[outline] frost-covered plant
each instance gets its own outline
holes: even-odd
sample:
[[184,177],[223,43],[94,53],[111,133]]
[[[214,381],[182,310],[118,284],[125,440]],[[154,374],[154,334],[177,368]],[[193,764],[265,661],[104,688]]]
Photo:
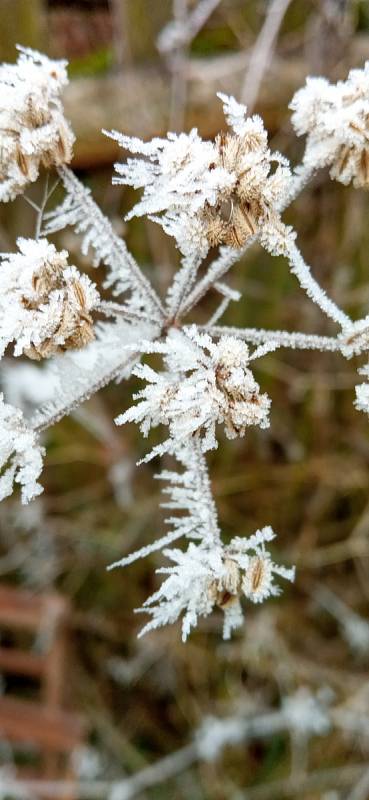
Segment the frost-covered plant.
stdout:
[[264,542],[274,537],[272,529],[264,529],[248,539],[233,539],[228,546],[214,545],[210,548],[199,545],[190,544],[186,551],[178,549],[164,549],[164,554],[176,566],[161,568],[157,572],[168,576],[159,589],[144,604],[140,610],[151,615],[152,619],[141,632],[141,635],[157,627],[175,622],[183,612],[182,637],[185,642],[191,628],[197,625],[199,616],[208,616],[216,605],[224,611],[223,638],[228,639],[232,631],[243,623],[243,616],[240,604],[240,597],[244,596],[255,603],[260,602],[270,596],[279,594],[279,588],[273,584],[274,573],[293,581],[294,571],[275,565],[272,561],[270,555],[263,546]]
[[331,177],[346,185],[352,181],[355,187],[369,188],[369,61],[362,69],[351,70],[346,81],[340,81],[336,84],[331,84],[323,78],[307,78],[306,85],[295,94],[290,106],[293,111],[292,122],[298,135],[307,134],[307,139],[303,165],[314,170],[329,165]]
[[[111,134],[123,148],[141,156],[116,165],[117,177],[112,181],[144,189],[142,200],[136,204],[127,217],[147,215],[162,226],[167,233],[174,237],[183,255],[205,256],[210,246],[224,244],[237,248],[242,247],[250,237],[262,231],[267,244],[267,230],[281,226],[279,211],[290,184],[291,176],[287,160],[278,153],[272,154],[267,145],[267,133],[259,116],[246,117],[246,107],[236,102],[234,98],[219,94],[224,106],[224,113],[233,133],[220,134],[214,142],[202,141],[196,130],[178,135],[169,133],[167,139],[154,139],[148,143],[115,132]],[[271,173],[274,164],[277,168]]]
[[[218,435],[222,430],[229,439],[269,426],[270,398],[263,393],[253,373],[254,362],[280,347],[340,352],[346,359],[369,350],[369,316],[355,322],[334,303],[313,277],[296,244],[296,234],[282,219],[283,212],[318,168],[329,165],[332,177],[358,187],[368,185],[369,63],[333,87],[323,79],[310,79],[291,101],[295,131],[308,135],[302,163],[292,171],[285,157],[270,151],[263,122],[231,97],[220,94],[229,131],[205,142],[195,130],[146,142],[118,133],[110,134],[134,156],[116,167],[115,181],[144,191],[128,217],[146,215],[173,236],[183,258],[165,297],[161,299],[82,183],[67,167],[74,135],[64,117],[59,93],[66,80],[65,64],[23,49],[17,63],[0,68],[2,95],[0,119],[1,157],[1,199],[10,200],[38,176],[40,166],[55,168],[66,192],[61,205],[44,214],[48,190],[37,213],[35,239],[17,239],[18,252],[3,255],[0,266],[0,353],[13,344],[14,355],[47,361],[48,388],[24,403],[36,409],[29,419],[0,397],[0,497],[11,494],[14,482],[20,483],[24,503],[38,494],[43,451],[37,436],[110,381],[128,377],[132,372],[146,383],[134,398],[137,402],[118,416],[116,423],[137,422],[145,436],[153,425],[167,429],[164,439],[147,457],[164,454],[179,461],[182,470],[164,469],[158,477],[164,482],[165,507],[181,513],[169,516],[167,533],[111,566],[124,566],[161,549],[171,565],[157,570],[166,577],[157,591],[138,609],[152,617],[142,632],[182,619],[183,637],[216,607],[224,611],[224,637],[243,622],[241,602],[259,603],[279,593],[278,578],[294,580],[293,567],[277,566],[269,549],[275,535],[268,525],[246,538],[221,536],[204,453],[218,446]],[[338,327],[336,336],[329,336],[216,325],[230,301],[241,297],[224,282],[224,275],[256,239],[271,255],[283,255],[303,290]],[[82,235],[82,252],[91,255],[92,267],[103,262],[107,270],[103,288],[112,290],[113,301],[102,300],[90,279],[68,264],[66,251],[58,252],[47,237],[69,225]],[[220,305],[206,325],[194,325],[186,317],[211,288],[221,295]],[[368,381],[356,386],[356,407],[369,413],[369,365],[358,370]],[[163,367],[155,370],[140,357],[162,356]],[[205,267],[202,262],[210,249],[221,245],[218,255]],[[7,358],[4,387],[9,387],[9,362]],[[27,372],[28,385],[37,384]]]
[[0,160],[0,173],[1,177],[0,200],[7,201],[23,191],[28,183],[37,179],[41,165],[48,168],[53,165],[58,166],[71,161],[74,136],[64,117],[60,94],[67,82],[66,61],[52,61],[45,56],[25,48],[19,48],[20,55],[16,64],[4,64],[0,66],[0,135],[1,139]]
[[[268,526],[248,537],[235,537],[226,546],[222,541],[199,434],[179,446],[177,440],[171,442],[171,452],[184,467],[183,473],[165,470],[157,477],[169,483],[164,491],[171,499],[162,505],[172,510],[185,512],[183,516],[167,518],[170,532],[152,544],[126,557],[111,566],[125,566],[155,550],[163,549],[164,555],[176,566],[161,568],[157,572],[168,576],[159,589],[147,600],[139,611],[148,613],[153,617],[140,634],[175,621],[183,614],[182,635],[185,641],[192,626],[196,626],[199,617],[209,615],[215,607],[222,609],[224,616],[223,636],[228,639],[232,630],[242,625],[243,617],[240,601],[243,597],[256,604],[271,596],[278,596],[280,589],[274,582],[277,575],[292,582],[295,570],[274,564],[265,544],[276,538],[273,530]],[[181,537],[193,540],[185,551],[165,547]]]
[[46,239],[30,240],[19,238],[17,244],[20,252],[13,254],[3,254],[0,275],[0,356],[9,343],[14,342],[14,355],[18,356],[23,353],[30,358],[39,360],[65,350],[83,347],[94,339],[93,322],[90,312],[98,305],[99,297],[95,286],[86,275],[81,275],[75,267],[68,265],[66,251],[59,252]]
[[168,425],[170,439],[153,451],[152,456],[171,448],[171,442],[180,442],[200,433],[202,451],[217,447],[216,423],[224,423],[226,436],[230,439],[245,435],[247,427],[254,425],[264,428],[269,426],[268,416],[271,402],[268,396],[260,393],[260,388],[248,366],[249,362],[275,348],[273,342],[260,346],[251,355],[247,344],[231,336],[222,336],[216,344],[207,333],[199,333],[195,325],[183,331],[171,329],[164,342],[142,343],[144,352],[158,352],[164,355],[166,370],[158,373],[146,365],[139,364],[132,372],[149,383],[135,396],[140,402],[117,418],[116,423],[121,424],[131,421],[138,422],[144,435],[148,434],[150,427],[161,424]]

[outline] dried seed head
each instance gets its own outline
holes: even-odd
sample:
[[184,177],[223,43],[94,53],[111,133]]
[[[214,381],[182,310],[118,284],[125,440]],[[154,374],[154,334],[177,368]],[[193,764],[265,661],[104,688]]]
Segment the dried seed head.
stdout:
[[36,241],[20,239],[18,245],[21,253],[8,255],[2,266],[0,284],[0,308],[13,306],[14,330],[9,331],[9,325],[5,322],[0,327],[0,344],[3,348],[12,341],[16,342],[15,355],[26,354],[29,358],[38,360],[69,349],[78,349],[87,345],[94,337],[93,321],[90,313],[99,300],[96,288],[85,275],[81,275],[76,268],[68,265],[66,250],[59,252],[43,238]]
[[175,239],[180,250],[187,257],[206,256],[210,247],[221,244],[240,249],[250,237],[261,232],[266,220],[271,224],[280,220],[279,211],[290,189],[292,177],[286,160],[278,153],[272,154],[268,148],[267,135],[261,119],[256,116],[246,118],[246,108],[229,97],[221,95],[226,119],[233,132],[222,133],[213,141],[202,141],[195,130],[188,134],[169,134],[165,140],[156,138],[149,142],[140,142],[136,139],[112,132],[112,137],[135,155],[125,163],[116,165],[118,176],[114,182],[143,188],[143,196],[126,218],[147,214]]
[[271,593],[271,589],[273,578],[272,563],[268,554],[254,555],[250,560],[249,565],[245,572],[242,582],[242,590],[245,596],[256,603],[261,601]]
[[296,93],[290,106],[293,111],[292,122],[298,135],[306,134],[307,138],[304,159],[305,164],[310,170],[326,166],[330,167],[330,177],[346,185],[352,182],[356,188],[369,188],[369,61],[362,68],[351,70],[346,81],[331,84],[323,78],[308,78],[305,86]]
[[270,203],[272,196],[267,199],[265,192],[267,185],[273,178],[269,175],[271,164],[271,158],[267,145],[266,132],[262,130],[248,131],[244,135],[226,134],[222,133],[215,139],[218,150],[218,158],[215,166],[227,170],[234,178],[233,185],[221,191],[215,204],[206,203],[202,215],[207,238],[210,246],[222,244],[235,248],[242,248],[249,238],[257,234],[264,220],[273,216],[273,209]]
[[0,171],[1,175],[0,200],[7,201],[23,191],[28,182],[37,180],[41,164],[47,168],[53,165],[58,166],[71,160],[74,136],[64,117],[60,96],[62,88],[68,82],[64,62],[55,62],[33,51],[22,51],[16,64],[4,64],[0,66],[0,87],[2,95],[2,110],[0,126],[0,133],[2,145],[0,155]]
[[226,557],[224,561],[224,575],[220,579],[210,581],[208,585],[208,597],[221,608],[225,608],[238,601],[241,584],[241,577],[240,570],[237,563],[230,558]]

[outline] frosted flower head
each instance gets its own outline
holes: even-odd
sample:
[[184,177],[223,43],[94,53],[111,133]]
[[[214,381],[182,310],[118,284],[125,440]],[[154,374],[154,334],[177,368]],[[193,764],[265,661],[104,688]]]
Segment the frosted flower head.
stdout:
[[[208,547],[191,543],[185,552],[175,549],[164,550],[164,553],[176,566],[160,569],[158,573],[169,575],[157,592],[145,602],[140,611],[149,613],[152,618],[142,631],[140,635],[160,626],[173,623],[183,615],[182,628],[182,637],[185,641],[192,627],[197,625],[199,617],[206,617],[218,606],[224,613],[223,638],[229,638],[233,629],[240,627],[244,621],[240,602],[242,595],[256,603],[278,593],[277,588],[273,583],[273,575],[277,574],[288,580],[294,580],[294,570],[280,567],[274,564],[265,549],[265,543],[275,537],[273,531],[267,527],[257,532],[249,538],[236,538],[225,548],[221,543]],[[268,585],[264,583],[263,590],[259,597],[255,600],[255,592],[247,590],[247,581],[254,570],[254,557],[268,559],[269,577]]]
[[68,266],[66,250],[58,252],[46,239],[33,240],[20,238],[17,242],[18,252],[14,254],[4,254],[0,266],[0,356],[9,343],[14,342],[14,352],[16,356],[23,354],[38,360],[69,349],[82,348],[94,338],[93,324],[90,312],[97,305],[99,298],[95,287],[85,275],[81,275],[74,266]]
[[42,488],[37,481],[42,469],[42,461],[43,449],[38,445],[36,433],[26,425],[21,411],[4,402],[3,395],[0,393],[0,501],[13,492],[13,483],[15,482],[21,485],[22,502],[26,503],[34,497],[41,493]]
[[126,164],[116,164],[117,182],[144,189],[142,198],[131,211],[127,218],[146,214],[161,225],[167,233],[173,235],[182,254],[205,256],[210,246],[222,244],[237,248],[242,247],[249,237],[259,233],[263,225],[280,222],[279,209],[287,192],[291,177],[287,162],[279,153],[271,154],[267,144],[267,134],[259,117],[246,118],[246,108],[225,95],[219,95],[224,107],[226,118],[233,131],[218,136],[214,142],[203,141],[194,129],[188,134],[168,134],[167,139],[154,139],[148,143],[116,133],[111,134],[124,148],[139,156],[128,160]]
[[266,394],[262,394],[249,366],[250,362],[275,346],[257,348],[251,356],[247,345],[233,337],[222,337],[217,344],[206,334],[199,334],[195,327],[191,327],[184,333],[172,328],[164,342],[148,346],[148,352],[163,352],[166,371],[158,374],[146,365],[140,365],[134,369],[135,374],[148,381],[148,385],[135,396],[140,402],[115,420],[120,424],[130,421],[137,421],[146,436],[151,426],[162,424],[168,425],[171,439],[167,442],[167,449],[171,440],[183,441],[197,434],[200,438],[203,451],[216,447],[215,428],[217,423],[223,424],[227,438],[243,437],[248,427],[254,425],[264,428],[269,426],[270,399]]
[[369,188],[369,61],[363,68],[351,70],[346,81],[340,81],[336,84],[331,84],[323,78],[308,78],[305,86],[294,95],[290,107],[293,111],[292,122],[298,135],[307,135],[304,163],[314,169],[329,165],[331,177],[346,185],[352,182],[355,187]]
[[73,134],[64,117],[60,96],[61,90],[67,84],[66,61],[53,61],[35,51],[19,48],[21,51],[16,64],[4,64],[0,66],[0,86],[1,90],[0,111],[0,200],[5,201],[12,199],[24,190],[27,184],[37,179],[41,165],[48,167],[70,162],[72,156]]

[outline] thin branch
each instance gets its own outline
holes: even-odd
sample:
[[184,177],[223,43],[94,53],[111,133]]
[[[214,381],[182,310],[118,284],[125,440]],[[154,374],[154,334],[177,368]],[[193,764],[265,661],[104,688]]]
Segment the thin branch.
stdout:
[[194,460],[196,464],[199,489],[199,495],[206,506],[208,511],[208,529],[209,535],[211,534],[214,544],[219,542],[221,537],[218,522],[218,518],[216,506],[213,496],[206,458],[201,448],[200,442],[195,437],[193,444]]
[[225,275],[234,264],[242,258],[250,246],[256,241],[256,237],[250,237],[245,247],[240,250],[228,247],[220,247],[219,256],[210,265],[204,277],[198,282],[182,304],[179,311],[179,316],[186,316],[192,308],[200,302],[200,301],[214,285],[217,282]]
[[162,53],[167,53],[173,50],[175,46],[184,45],[189,45],[197,35],[205,24],[215,9],[220,4],[221,0],[200,0],[192,12],[187,14],[186,18],[182,20],[179,24],[174,20],[167,24],[160,33],[157,42],[158,49]]
[[68,167],[59,167],[58,172],[65,188],[67,193],[67,197],[62,205],[47,215],[46,232],[54,232],[63,228],[68,224],[73,225],[78,233],[85,233],[83,251],[87,252],[89,246],[93,247],[97,255],[96,264],[101,260],[110,267],[111,273],[104,285],[110,286],[116,283],[121,291],[134,288],[139,292],[141,298],[149,304],[157,320],[164,320],[164,311],[161,302],[150,282],[143,273],[135,260],[128,250],[124,241],[118,237],[111,225],[110,221],[106,218],[92,197],[89,189],[83,185]]
[[155,323],[155,319],[144,313],[137,311],[132,308],[109,301],[102,301],[96,306],[96,310],[108,317],[120,317],[124,319],[137,322],[141,321]]
[[[102,332],[98,340],[91,344],[90,348],[94,347],[96,355],[94,365],[91,369],[83,369],[66,354],[54,361],[58,370],[56,374],[62,389],[56,400],[40,409],[30,421],[31,427],[38,432],[44,430],[57,422],[72,411],[96,392],[112,381],[129,374],[139,355],[139,343],[143,338],[155,340],[160,334],[161,328],[152,327],[142,331],[142,322],[137,332],[133,325],[124,325],[124,335],[126,342],[132,340],[132,347],[129,353],[120,345],[120,338],[119,330],[115,324],[106,327]],[[134,350],[134,341],[138,346],[138,351]]]
[[43,431],[57,423],[65,416],[69,414],[81,404],[87,400],[94,394],[109,383],[122,375],[123,371],[129,371],[133,366],[138,356],[137,354],[122,356],[117,365],[102,375],[94,381],[93,380],[87,386],[83,385],[73,392],[70,397],[63,396],[60,401],[49,404],[45,407],[40,409],[29,422],[30,427],[37,432]]
[[339,351],[341,346],[337,338],[297,332],[290,332],[279,330],[274,330],[247,328],[243,329],[229,326],[213,326],[206,325],[198,327],[204,329],[210,334],[215,336],[230,335],[256,345],[271,341],[275,341],[281,347],[304,350]]
[[[185,110],[187,95],[187,91],[186,64],[188,52],[188,46],[186,42],[179,41],[173,50],[168,56],[168,63],[172,76],[170,97],[169,130],[182,130],[184,124]],[[175,24],[180,29],[185,26],[187,15],[187,0],[173,0],[173,11]]]
[[273,0],[267,3],[267,11],[264,23],[257,38],[252,51],[247,71],[241,92],[241,101],[247,105],[248,112],[252,113],[264,75],[272,59],[277,37],[286,12],[291,0]]
[[306,292],[309,298],[320,307],[323,312],[342,327],[351,326],[351,319],[328,297],[326,293],[313,277],[298,248],[293,240],[290,237],[287,242],[287,250],[286,254],[290,265],[291,271],[297,278],[301,286]]
[[219,304],[210,318],[208,322],[205,326],[207,330],[213,327],[222,317],[226,311],[231,301],[231,297],[223,297]]
[[164,28],[158,36],[157,45],[160,52],[167,58],[168,66],[172,75],[169,126],[170,130],[182,130],[183,127],[187,94],[187,76],[188,48],[201,29],[220,2],[220,0],[201,0],[190,14],[187,0],[173,0],[173,18]]
[[45,182],[43,195],[41,203],[36,220],[35,235],[35,240],[39,239],[43,220],[43,217],[49,194],[48,190],[49,178],[49,174],[47,171]]
[[169,288],[167,295],[167,303],[168,315],[173,318],[178,318],[181,314],[181,310],[185,302],[196,279],[197,274],[202,262],[202,258],[184,258],[180,269]]
[[24,194],[20,196],[37,212],[38,214],[40,210],[40,207],[26,195]]

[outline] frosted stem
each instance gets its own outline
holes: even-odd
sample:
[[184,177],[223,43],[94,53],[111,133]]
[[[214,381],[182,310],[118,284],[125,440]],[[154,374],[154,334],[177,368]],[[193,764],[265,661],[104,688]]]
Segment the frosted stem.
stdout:
[[168,313],[170,317],[174,318],[181,313],[182,304],[190,291],[196,278],[197,273],[203,259],[195,257],[196,258],[187,258],[183,259],[182,265],[180,270],[169,289],[167,294],[168,308]]
[[74,393],[70,396],[62,397],[61,401],[40,409],[30,421],[30,427],[36,431],[40,432],[55,424],[98,391],[112,381],[120,376],[124,369],[128,371],[135,363],[137,355],[129,355],[122,358],[117,366],[104,374],[101,374],[94,382],[93,378],[88,386],[78,387]]
[[180,316],[186,316],[192,308],[199,303],[212,286],[224,276],[235,263],[241,259],[251,245],[257,238],[252,236],[248,241],[245,247],[241,250],[228,247],[221,247],[218,258],[210,265],[206,274],[195,286],[191,292],[184,301],[180,309]]
[[194,459],[198,473],[199,485],[199,500],[207,507],[208,513],[208,522],[209,538],[213,539],[214,543],[220,542],[221,536],[219,527],[216,507],[212,492],[207,463],[199,441],[195,437],[193,445]]
[[340,341],[335,337],[321,336],[296,332],[290,332],[279,330],[274,330],[247,328],[243,329],[229,326],[223,326],[207,325],[202,328],[210,334],[215,336],[230,335],[256,345],[271,341],[275,342],[281,347],[306,350],[340,351]]
[[320,307],[324,313],[342,327],[350,326],[351,322],[350,318],[331,300],[313,277],[298,248],[293,240],[289,238],[286,244],[287,253],[286,254],[290,265],[291,271],[297,278],[301,286],[306,292],[309,298]]
[[111,273],[106,284],[110,286],[115,283],[122,283],[124,291],[130,286],[138,291],[140,296],[145,299],[156,319],[163,319],[164,311],[160,300],[148,279],[144,275],[133,257],[128,250],[125,243],[115,232],[109,221],[104,215],[92,197],[89,189],[84,186],[69,168],[64,166],[58,168],[58,173],[69,196],[64,204],[53,212],[47,215],[47,221],[46,232],[52,232],[64,228],[66,224],[73,224],[79,232],[87,233],[85,241],[85,252],[90,244],[98,254],[98,260],[102,260],[110,267]]

